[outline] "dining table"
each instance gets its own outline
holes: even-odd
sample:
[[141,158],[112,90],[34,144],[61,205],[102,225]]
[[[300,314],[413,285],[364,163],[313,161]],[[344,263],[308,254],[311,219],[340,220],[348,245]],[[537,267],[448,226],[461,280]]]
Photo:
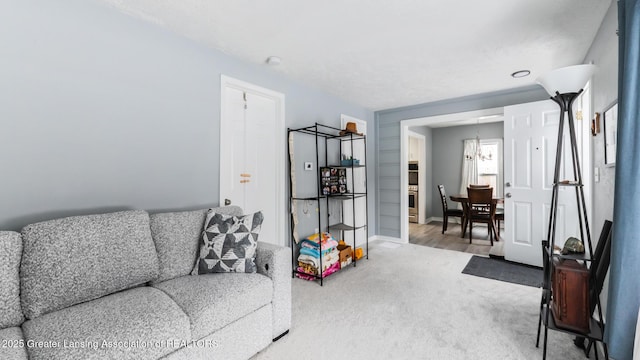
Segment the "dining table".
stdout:
[[[469,215],[469,211],[468,194],[456,194],[449,196],[452,201],[461,203],[463,208],[463,212],[465,215],[462,226],[462,237],[465,237],[467,225],[468,225],[469,218],[468,213]],[[492,202],[494,206],[504,203],[504,198],[500,197],[493,197]],[[497,234],[496,235],[496,240],[499,241]]]

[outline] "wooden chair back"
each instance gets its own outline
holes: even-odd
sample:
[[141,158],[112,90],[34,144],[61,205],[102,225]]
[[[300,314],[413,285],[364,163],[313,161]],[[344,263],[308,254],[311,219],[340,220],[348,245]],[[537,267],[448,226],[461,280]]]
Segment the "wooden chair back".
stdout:
[[477,184],[471,184],[467,186],[470,188],[489,188],[490,186],[491,185]]
[[448,203],[447,205],[446,195],[444,187],[444,185],[440,184],[437,186],[440,194],[442,204],[443,212],[444,213],[446,213],[448,209]]
[[474,188],[468,187],[468,200],[470,212],[470,216],[479,215],[489,215],[492,220],[495,214],[495,206],[493,202],[493,188],[489,187],[483,188]]

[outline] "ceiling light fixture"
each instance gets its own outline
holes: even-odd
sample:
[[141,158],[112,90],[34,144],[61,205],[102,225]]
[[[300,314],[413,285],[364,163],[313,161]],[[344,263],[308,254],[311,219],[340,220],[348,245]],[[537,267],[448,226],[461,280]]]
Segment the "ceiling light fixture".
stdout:
[[270,56],[266,59],[266,63],[273,66],[281,64],[281,58],[277,56]]
[[528,76],[531,72],[528,70],[520,70],[511,74],[512,77],[515,78],[520,78]]

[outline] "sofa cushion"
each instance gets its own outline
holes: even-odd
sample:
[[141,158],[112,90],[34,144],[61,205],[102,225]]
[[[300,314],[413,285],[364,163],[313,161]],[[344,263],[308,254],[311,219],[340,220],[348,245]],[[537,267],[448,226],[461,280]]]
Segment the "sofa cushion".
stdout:
[[[189,319],[179,307],[163,292],[150,287],[138,287],[44,315],[33,320],[26,321],[23,325],[25,339],[31,340],[36,344],[42,341],[43,346],[32,346],[27,349],[31,360],[47,359],[156,359],[172,352],[191,340]],[[59,347],[46,347],[45,344],[59,344]]]
[[185,276],[152,285],[165,292],[176,302],[189,317],[191,323],[192,339],[199,339],[212,333],[217,330],[271,302],[273,291],[272,281],[267,277],[261,274],[235,273],[219,273],[194,276]]
[[27,318],[32,319],[49,312],[87,301],[147,282],[155,278],[158,272],[158,259],[150,232],[148,214],[143,211],[127,211],[107,214],[71,217],[28,225],[22,231],[24,247],[20,273],[21,279],[21,300],[24,313]]
[[252,273],[256,272],[255,258],[258,238],[263,220],[262,212],[239,216],[231,216],[218,213],[211,209],[207,214],[200,242],[199,257],[192,273],[193,275],[210,273],[231,272],[241,272]]
[[20,286],[19,271],[23,245],[21,236],[18,232],[4,231],[0,231],[0,328],[18,326],[22,323],[24,319],[20,303]]
[[0,359],[15,360],[27,360],[28,358],[26,350],[27,344],[23,337],[22,329],[18,327],[8,327],[10,328],[0,329],[0,339],[2,343],[0,347]]
[[[159,282],[190,274],[194,266],[198,253],[198,246],[207,210],[201,210],[151,214],[150,219],[151,231],[157,250],[160,266],[160,273],[155,282]],[[230,215],[242,215],[242,209],[236,206],[227,206],[213,209],[218,212]]]
[[255,359],[254,355],[268,346],[272,343],[272,315],[271,306],[266,305],[244,317],[235,321],[230,324],[203,338],[197,340],[197,346],[184,347],[175,352],[163,357],[162,360],[186,360],[203,359],[240,360]]

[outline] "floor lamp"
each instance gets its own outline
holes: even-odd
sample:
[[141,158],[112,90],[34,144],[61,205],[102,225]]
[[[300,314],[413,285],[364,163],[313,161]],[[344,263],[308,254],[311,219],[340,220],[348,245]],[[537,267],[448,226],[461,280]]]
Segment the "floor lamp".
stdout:
[[[564,258],[554,254],[556,235],[556,228],[558,201],[558,191],[561,186],[567,186],[575,189],[580,235],[583,244],[588,245],[589,255],[580,258],[587,263],[594,260],[583,186],[582,176],[577,149],[577,144],[572,107],[573,103],[582,91],[584,86],[597,68],[593,65],[586,64],[566,67],[554,70],[537,79],[538,83],[551,95],[551,99],[559,105],[560,111],[552,195],[548,227],[547,241],[543,260],[545,269],[542,301],[538,327],[538,344],[540,336],[540,327],[544,318],[545,325],[543,359],[546,358],[548,328],[556,329],[568,326],[583,329],[585,325],[587,330],[575,331],[575,335],[588,337],[590,341],[585,353],[589,352],[593,340],[602,341],[603,324],[599,322],[596,326],[602,331],[597,335],[592,335],[593,326],[591,324],[592,315],[587,305],[585,310],[574,304],[575,311],[580,314],[576,324],[555,324],[556,316],[560,318],[563,311],[551,306],[552,292],[556,290],[556,286],[551,287],[554,257]],[[565,112],[567,115],[567,123],[569,131],[573,180],[559,179],[563,148]],[[598,296],[597,306],[600,322],[602,318],[602,312]],[[560,294],[553,294],[554,299],[553,303],[557,306],[561,299],[554,298]],[[605,357],[608,358],[606,345],[604,345]],[[567,306],[567,302],[562,304],[563,308]],[[550,319],[551,312],[555,319]],[[577,297],[581,294],[572,294]],[[593,278],[589,282],[593,284]],[[585,296],[589,296],[589,290]],[[543,302],[545,306],[543,311]]]

